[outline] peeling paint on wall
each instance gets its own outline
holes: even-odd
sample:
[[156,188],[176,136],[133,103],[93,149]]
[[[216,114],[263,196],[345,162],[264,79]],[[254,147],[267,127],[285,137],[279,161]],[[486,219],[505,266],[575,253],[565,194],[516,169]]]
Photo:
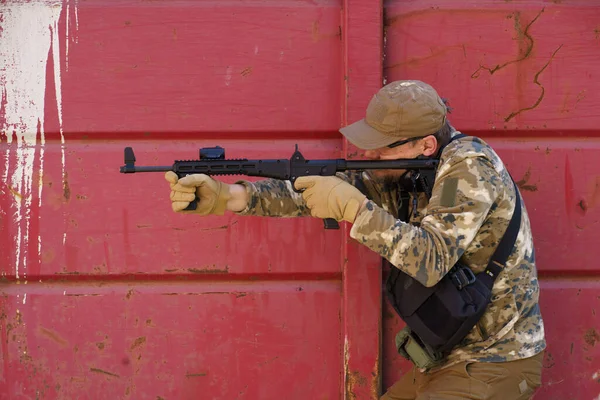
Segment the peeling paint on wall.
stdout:
[[[63,178],[65,173],[65,145],[63,132],[62,107],[60,42],[58,25],[65,4],[67,12],[67,32],[63,42],[69,44],[69,9],[74,8],[76,31],[78,26],[77,3],[71,4],[56,0],[39,0],[26,3],[12,0],[3,3],[0,12],[0,88],[2,99],[0,103],[0,130],[3,139],[8,145],[1,156],[2,178],[12,195],[14,207],[9,208],[12,215],[6,215],[9,224],[15,225],[14,245],[15,275],[17,279],[26,279],[28,258],[37,256],[27,254],[29,241],[37,241],[38,259],[41,259],[42,237],[31,237],[29,229],[35,186],[37,185],[37,206],[41,208],[42,198],[45,136],[44,129],[45,113],[46,73],[49,60],[53,63],[54,86],[61,142],[61,161]],[[35,172],[40,180],[34,185]]]
[[67,0],[66,15],[66,20],[67,22],[66,27],[65,50],[65,70],[68,71],[69,63],[69,46],[70,40],[77,44],[78,40],[79,21],[78,10],[78,0],[75,0],[73,7],[75,23],[75,31],[73,36],[70,36],[70,30],[71,20],[70,11],[71,7],[70,0]]

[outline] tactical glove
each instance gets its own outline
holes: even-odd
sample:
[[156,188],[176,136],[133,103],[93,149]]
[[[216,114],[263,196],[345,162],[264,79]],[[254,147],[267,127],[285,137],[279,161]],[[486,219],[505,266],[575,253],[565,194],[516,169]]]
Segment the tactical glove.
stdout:
[[338,221],[344,220],[353,223],[366,197],[355,187],[340,178],[333,176],[322,177],[322,176],[299,177],[295,182],[295,187],[298,191],[304,189],[302,196],[313,217],[322,218],[332,218]]
[[[170,196],[173,211],[185,213],[193,213],[201,215],[223,215],[227,207],[227,202],[231,198],[230,185],[213,179],[209,176],[204,174],[192,174],[179,179],[173,171],[167,171],[164,178],[170,183],[171,191]],[[190,202],[194,201],[197,195],[199,199],[195,210],[183,210],[188,206]]]

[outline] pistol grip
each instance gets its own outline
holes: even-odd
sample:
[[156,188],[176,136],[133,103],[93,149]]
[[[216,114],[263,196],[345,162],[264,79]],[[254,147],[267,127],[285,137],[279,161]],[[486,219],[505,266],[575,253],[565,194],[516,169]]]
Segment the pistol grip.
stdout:
[[[327,218],[323,220],[324,224],[324,229],[339,229],[339,225],[337,221],[335,219],[331,218]],[[290,180],[292,187],[293,191],[297,193],[302,193],[305,189],[299,190],[298,191],[295,187],[295,179],[291,180]]]
[[196,210],[197,206],[197,205],[199,201],[200,200],[198,196],[196,195],[194,200],[188,204],[188,206],[183,210],[185,211],[189,211]]
[[339,225],[337,221],[335,219],[331,218],[327,218],[323,220],[325,229],[339,229]]

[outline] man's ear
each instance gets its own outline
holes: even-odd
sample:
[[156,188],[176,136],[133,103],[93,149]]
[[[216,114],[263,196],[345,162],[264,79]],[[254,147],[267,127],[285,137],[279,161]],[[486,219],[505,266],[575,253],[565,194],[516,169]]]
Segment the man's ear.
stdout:
[[424,138],[423,137],[422,143],[421,141],[423,147],[422,154],[425,156],[430,156],[436,153],[437,152],[438,144],[436,137],[434,135],[430,135]]

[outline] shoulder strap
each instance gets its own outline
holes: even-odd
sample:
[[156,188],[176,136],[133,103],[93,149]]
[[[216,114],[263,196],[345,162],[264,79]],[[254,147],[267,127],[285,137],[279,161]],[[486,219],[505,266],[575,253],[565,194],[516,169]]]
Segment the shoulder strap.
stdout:
[[515,194],[516,198],[515,203],[515,209],[507,229],[493,255],[491,258],[485,271],[477,276],[479,280],[483,283],[491,290],[497,277],[504,267],[506,262],[512,251],[520,230],[521,216],[521,203],[519,190],[513,180],[515,187]]
[[464,137],[465,137],[469,136],[463,133],[460,133],[452,137],[450,141],[449,142],[449,143],[455,140],[460,139]]
[[436,158],[437,156],[438,160],[440,158],[442,153],[445,148],[449,144],[453,141],[469,136],[463,133],[458,133],[450,139],[450,140],[447,144],[443,146],[438,150]]

